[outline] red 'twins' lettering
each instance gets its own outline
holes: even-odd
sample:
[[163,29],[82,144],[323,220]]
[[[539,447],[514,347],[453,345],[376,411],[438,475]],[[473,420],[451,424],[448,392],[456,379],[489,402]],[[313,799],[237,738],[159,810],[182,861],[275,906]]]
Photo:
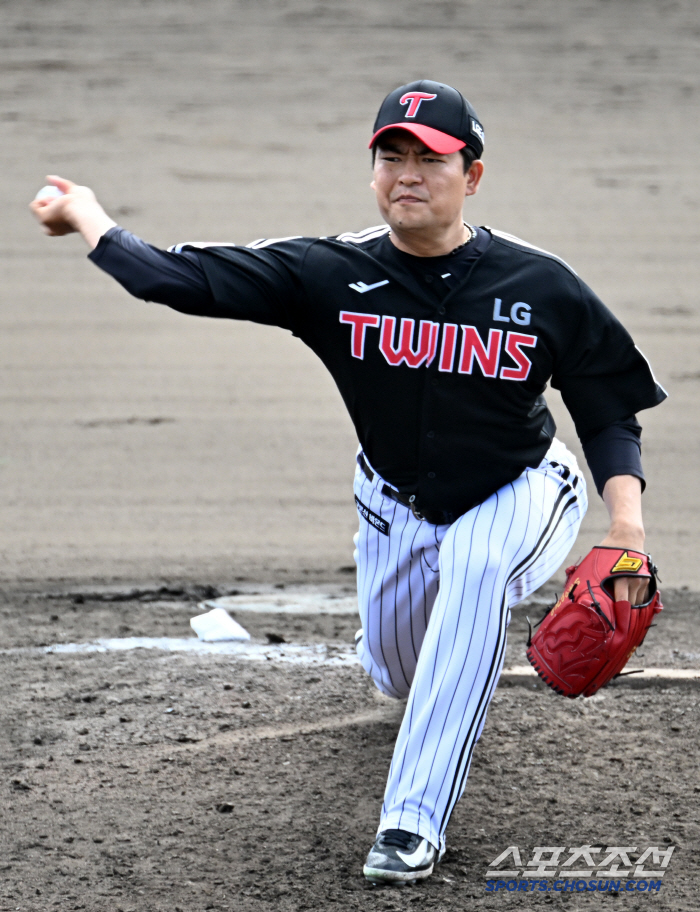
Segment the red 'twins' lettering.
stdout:
[[442,345],[439,363],[438,370],[442,372],[452,372],[454,364],[458,328],[457,324],[447,323],[443,325]]
[[526,380],[532,367],[532,363],[522,351],[521,347],[535,347],[537,343],[537,336],[529,335],[508,331],[504,348],[507,353],[519,367],[515,368],[502,367],[500,373],[500,378],[509,380],[522,381]]
[[501,330],[489,329],[488,346],[485,346],[475,326],[462,325],[463,332],[462,349],[458,373],[471,374],[475,357],[478,362],[485,377],[496,377],[498,373],[498,366],[501,340],[503,334]]
[[380,349],[385,358],[390,365],[396,366],[404,362],[411,368],[416,368],[425,362],[427,366],[431,363],[436,353],[439,324],[428,321],[420,321],[418,348],[414,351],[412,346],[415,324],[415,320],[402,317],[398,349],[394,347],[393,341],[395,336],[396,318],[388,316],[383,316],[380,343]]
[[341,311],[339,316],[340,322],[352,325],[351,344],[351,350],[353,358],[364,359],[364,354],[365,336],[367,327],[377,327],[381,324],[379,315]]
[[[420,320],[416,333],[416,319],[401,318],[396,345],[397,318],[392,316],[343,311],[338,316],[341,323],[351,326],[350,346],[352,358],[364,359],[367,328],[380,328],[379,348],[387,363],[392,366],[406,365],[411,368],[428,367],[436,357],[441,323]],[[537,336],[508,331],[502,347],[504,332],[490,328],[487,343],[483,340],[475,326],[462,325],[462,342],[457,368],[458,373],[472,375],[476,360],[484,377],[523,382],[528,378],[533,364],[522,349],[537,347]],[[442,339],[438,367],[438,371],[450,373],[454,370],[460,325],[445,322],[442,326]],[[515,366],[501,366],[499,371],[501,352],[510,357]]]

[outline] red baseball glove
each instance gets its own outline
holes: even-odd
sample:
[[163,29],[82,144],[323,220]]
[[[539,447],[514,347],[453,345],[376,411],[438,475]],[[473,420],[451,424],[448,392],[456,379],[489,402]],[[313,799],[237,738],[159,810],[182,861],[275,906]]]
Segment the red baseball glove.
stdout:
[[[577,565],[567,568],[567,578],[563,593],[554,606],[547,612],[528,642],[527,657],[543,681],[558,693],[574,698],[580,695],[591,696],[620,673],[633,653],[643,641],[655,615],[663,609],[657,587],[656,568],[648,554],[598,545]],[[650,579],[648,599],[643,605],[632,606],[629,601],[614,601],[613,580],[619,576],[644,577]]]

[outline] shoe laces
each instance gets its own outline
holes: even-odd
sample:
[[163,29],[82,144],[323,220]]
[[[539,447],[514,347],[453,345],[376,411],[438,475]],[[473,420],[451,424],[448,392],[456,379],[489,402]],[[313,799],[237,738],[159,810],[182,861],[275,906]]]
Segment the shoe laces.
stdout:
[[382,832],[382,841],[384,845],[397,847],[406,850],[409,846],[411,841],[416,835],[400,829],[389,829]]

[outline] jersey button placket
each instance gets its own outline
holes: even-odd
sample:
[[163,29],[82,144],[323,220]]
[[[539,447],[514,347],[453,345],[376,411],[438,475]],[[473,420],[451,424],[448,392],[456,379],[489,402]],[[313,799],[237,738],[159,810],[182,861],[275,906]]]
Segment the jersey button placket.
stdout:
[[[435,437],[435,433],[433,430],[429,430],[426,435],[428,439],[433,440]],[[427,474],[428,479],[435,479],[437,474],[433,471],[428,471]]]
[[[431,466],[439,465],[438,453],[439,449],[435,430],[429,426],[433,423],[431,416],[434,412],[434,398],[441,384],[440,375],[436,374],[437,363],[433,362],[429,369],[431,375],[424,386],[423,409],[423,420],[427,424],[429,420],[428,430],[423,430],[422,442],[419,455],[419,501],[421,493],[431,499],[435,491],[435,484],[438,474]],[[433,313],[442,318],[447,314],[447,308],[441,299],[435,302]],[[423,278],[426,283],[431,284],[436,281],[437,277],[426,273]],[[441,288],[441,298],[448,296],[451,292],[449,285],[445,295],[445,289]]]
[[[425,494],[425,481],[433,481],[436,477],[436,473],[432,469],[425,471],[426,465],[434,464],[436,434],[435,430],[428,425],[428,430],[423,431],[421,448],[419,477],[423,479],[423,489]],[[431,422],[433,389],[439,385],[438,377],[433,376],[425,386],[424,399],[423,419],[426,423]]]

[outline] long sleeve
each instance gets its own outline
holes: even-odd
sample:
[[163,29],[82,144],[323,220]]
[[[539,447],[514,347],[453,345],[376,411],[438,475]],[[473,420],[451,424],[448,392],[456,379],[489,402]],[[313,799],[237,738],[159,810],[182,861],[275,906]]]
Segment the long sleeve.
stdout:
[[90,260],[114,278],[131,294],[141,299],[167,305],[184,313],[214,316],[218,315],[213,296],[198,255],[195,251],[187,250],[176,254],[165,251],[148,244],[125,229],[115,226],[105,233],[89,256]]
[[187,244],[165,251],[149,244],[122,228],[115,226],[106,232],[89,256],[90,260],[114,278],[131,294],[144,300],[160,303],[187,314],[228,319],[246,320],[293,329],[300,298],[300,288],[297,275],[309,242],[301,238],[289,238],[242,247],[231,245],[210,245],[201,249]]
[[591,436],[581,439],[584,453],[598,491],[601,496],[606,482],[611,477],[619,475],[631,475],[639,478],[644,489],[646,483],[641,461],[641,435],[642,429],[634,415],[613,423]]

